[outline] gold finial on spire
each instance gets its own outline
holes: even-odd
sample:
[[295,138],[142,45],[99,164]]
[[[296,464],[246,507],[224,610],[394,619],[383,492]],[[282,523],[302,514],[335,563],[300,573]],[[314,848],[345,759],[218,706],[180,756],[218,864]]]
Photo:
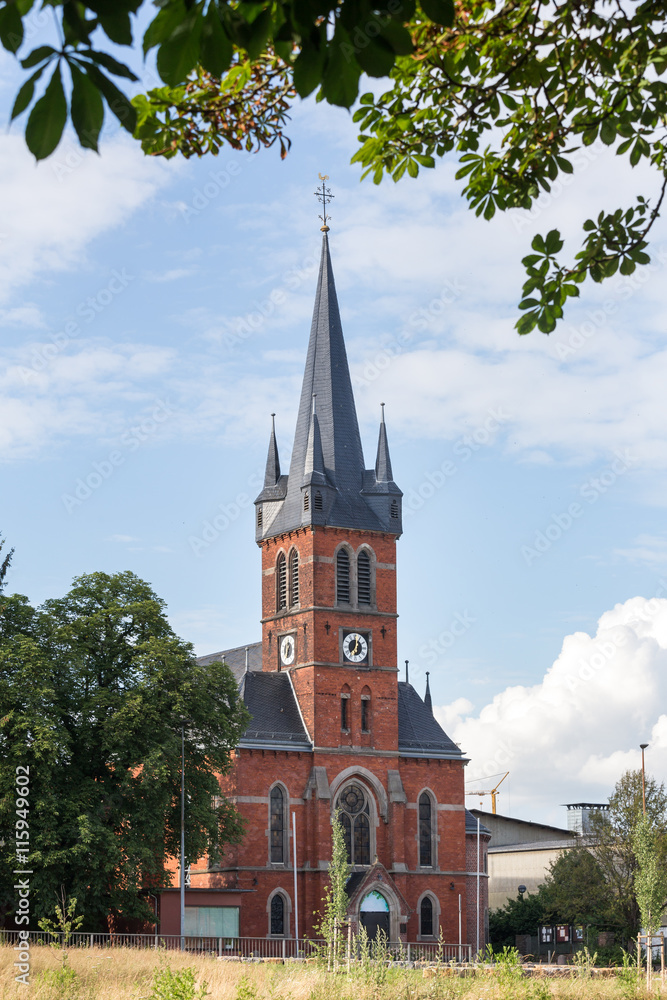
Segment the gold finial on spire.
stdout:
[[319,172],[318,177],[322,182],[321,189],[316,190],[315,195],[323,206],[323,214],[318,217],[324,223],[320,230],[325,233],[329,232],[328,222],[331,218],[327,213],[327,206],[334,197],[324,183],[329,179],[328,175],[323,175]]

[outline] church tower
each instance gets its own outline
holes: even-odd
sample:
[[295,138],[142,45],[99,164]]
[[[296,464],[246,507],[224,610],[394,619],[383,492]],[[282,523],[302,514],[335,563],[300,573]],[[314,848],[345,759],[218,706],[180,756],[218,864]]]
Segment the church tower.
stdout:
[[[282,473],[274,423],[271,429],[263,490],[256,499],[255,539],[261,551],[262,639],[247,646],[224,650],[201,659],[222,659],[233,671],[250,718],[228,773],[220,776],[221,794],[233,801],[244,821],[243,839],[226,847],[221,858],[191,868],[192,933],[211,934],[255,942],[258,936],[281,940],[282,955],[295,953],[294,937],[317,936],[317,917],[328,882],[333,817],[339,815],[350,866],[348,915],[355,933],[362,925],[371,937],[382,929],[389,939],[435,949],[441,932],[453,958],[485,935],[486,873],[475,874],[489,838],[465,809],[464,754],[434,718],[429,689],[423,700],[408,679],[398,681],[397,653],[396,544],[402,532],[402,494],[393,477],[383,405],[374,468],[365,465],[330,256],[325,204],[320,268],[289,472]],[[323,186],[321,200],[330,198]]]
[[263,670],[289,671],[308,732],[316,747],[365,747],[381,750],[396,750],[398,741],[397,680],[396,542],[402,533],[401,492],[393,479],[383,407],[375,467],[366,470],[340,317],[325,224],[317,290],[289,474],[282,476],[274,425],[271,431],[264,486],[256,502],[256,540],[262,551],[262,588]]

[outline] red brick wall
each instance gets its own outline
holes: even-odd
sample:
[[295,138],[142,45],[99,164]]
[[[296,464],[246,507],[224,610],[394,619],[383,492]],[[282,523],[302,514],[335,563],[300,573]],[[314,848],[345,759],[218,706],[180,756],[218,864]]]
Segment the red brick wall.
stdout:
[[[477,884],[477,837],[476,832],[466,835],[466,859],[467,869],[470,874],[467,879],[467,892],[468,914],[467,933],[469,942],[472,946],[474,951],[476,944]],[[484,950],[486,943],[486,923],[485,916],[488,912],[488,878],[487,874],[482,874],[479,880],[480,897],[479,908],[479,934],[480,950]],[[490,836],[481,834],[480,839],[480,872],[484,873],[488,871],[487,853]]]
[[[462,895],[463,942],[468,944],[470,903],[466,862],[463,767],[460,761],[428,760],[379,755],[370,757],[346,753],[308,753],[242,749],[236,758],[234,774],[224,778],[223,792],[239,796],[238,807],[248,824],[242,843],[227,850],[222,864],[228,871],[192,877],[194,887],[222,886],[251,890],[242,896],[241,935],[264,936],[268,931],[268,903],[272,890],[282,888],[291,903],[290,933],[294,934],[294,922],[291,814],[297,815],[297,855],[300,935],[315,936],[313,911],[319,911],[328,875],[319,865],[328,861],[331,851],[331,799],[318,800],[316,790],[306,791],[312,766],[324,766],[331,785],[342,772],[352,767],[377,803],[377,824],[374,829],[377,858],[385,866],[412,911],[408,921],[407,940],[416,941],[420,930],[417,909],[419,897],[428,890],[438,897],[441,912],[440,921],[446,942],[458,943],[458,895]],[[282,782],[290,796],[290,831],[288,855],[284,866],[270,865],[268,799],[274,781]],[[419,869],[417,796],[428,787],[439,805],[450,807],[437,810],[437,870]],[[389,801],[387,772],[391,769],[400,771],[407,804]],[[372,772],[384,790],[386,801],[386,819],[380,815],[382,804],[371,783],[360,767]],[[204,868],[203,862],[193,868]]]

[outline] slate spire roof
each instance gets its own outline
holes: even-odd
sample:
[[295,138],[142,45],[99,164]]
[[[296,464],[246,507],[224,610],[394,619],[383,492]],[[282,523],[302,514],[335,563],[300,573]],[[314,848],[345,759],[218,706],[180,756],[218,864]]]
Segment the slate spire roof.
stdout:
[[378,483],[388,483],[393,482],[393,478],[391,462],[388,445],[384,412],[385,403],[381,403],[381,419],[375,468],[375,478]]
[[263,507],[257,521],[257,540],[293,530],[307,524],[322,524],[361,530],[390,531],[398,536],[401,532],[400,491],[393,481],[384,417],[381,422],[376,469],[366,470],[330,255],[327,232],[324,232],[318,281],[289,474],[281,476],[274,430],[271,435],[264,488],[255,502]]

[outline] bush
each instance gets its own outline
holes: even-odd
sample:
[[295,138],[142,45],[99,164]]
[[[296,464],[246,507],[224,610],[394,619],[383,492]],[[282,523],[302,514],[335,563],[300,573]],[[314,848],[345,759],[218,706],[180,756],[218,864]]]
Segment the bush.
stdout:
[[168,966],[155,971],[149,1000],[202,1000],[209,995],[207,984],[204,980],[198,987],[196,981],[195,970],[190,967],[174,972]]

